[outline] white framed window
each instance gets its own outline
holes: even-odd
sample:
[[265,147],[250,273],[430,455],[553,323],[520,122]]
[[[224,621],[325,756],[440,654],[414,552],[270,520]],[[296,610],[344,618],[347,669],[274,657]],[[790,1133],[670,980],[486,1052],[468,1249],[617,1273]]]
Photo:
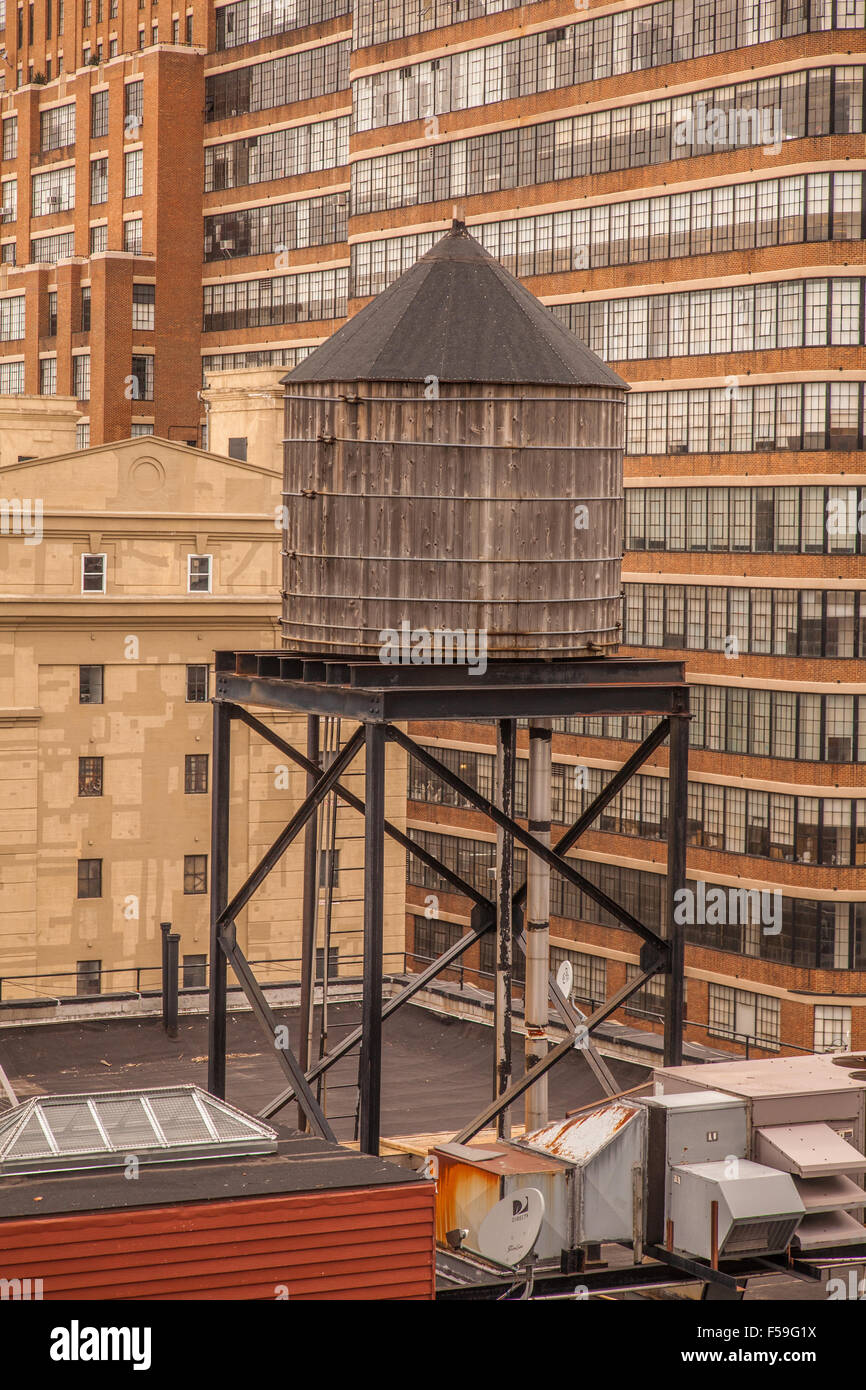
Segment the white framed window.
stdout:
[[137,149],[126,153],[124,157],[124,197],[128,198],[132,197],[141,196],[143,187],[143,149]]
[[76,449],[81,450],[89,448],[90,442],[90,425],[89,421],[81,421],[76,426]]
[[81,579],[81,593],[105,593],[106,575],[106,554],[94,554],[84,553],[81,558],[82,562]]
[[142,218],[124,220],[124,251],[136,255],[142,255]]
[[814,1051],[819,1053],[851,1048],[851,1035],[852,1011],[850,1006],[832,1005],[819,1005],[814,1008]]
[[152,436],[154,432],[154,427],[153,423],[134,421],[131,424],[131,438]]
[[188,593],[210,593],[212,581],[212,555],[195,555],[189,554],[188,559]]
[[40,359],[40,394],[44,396],[52,396],[56,394],[57,378],[57,358],[51,357]]
[[90,396],[90,354],[78,354],[72,358],[73,394],[78,400],[88,400]]

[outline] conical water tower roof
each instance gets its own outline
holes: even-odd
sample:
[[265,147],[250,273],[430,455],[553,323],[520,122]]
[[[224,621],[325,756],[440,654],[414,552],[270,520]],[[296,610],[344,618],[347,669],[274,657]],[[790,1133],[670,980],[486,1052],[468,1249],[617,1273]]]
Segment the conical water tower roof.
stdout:
[[627,384],[578,338],[564,327],[549,310],[473,238],[462,223],[454,222],[451,230],[411,267],[285,377],[283,382],[422,381],[431,376],[442,382],[574,385],[627,389]]

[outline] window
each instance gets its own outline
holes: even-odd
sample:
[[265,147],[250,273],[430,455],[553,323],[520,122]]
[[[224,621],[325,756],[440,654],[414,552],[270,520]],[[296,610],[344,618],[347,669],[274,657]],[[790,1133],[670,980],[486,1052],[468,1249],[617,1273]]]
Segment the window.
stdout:
[[102,859],[84,859],[78,861],[78,887],[77,894],[78,898],[100,898],[102,894]]
[[186,702],[206,702],[208,698],[208,666],[204,664],[195,664],[186,666]]
[[80,450],[89,448],[90,442],[90,426],[89,421],[78,422],[76,429],[76,449]]
[[24,296],[15,296],[0,300],[0,341],[11,341],[23,338],[25,326],[24,307]]
[[141,196],[143,185],[143,151],[139,149],[125,153],[124,159],[124,198]]
[[230,437],[228,441],[228,457],[235,459],[245,461],[247,460],[247,437]]
[[49,235],[44,237],[34,238],[31,242],[31,249],[30,260],[34,263],[41,263],[56,264],[59,260],[69,258],[74,255],[74,233],[70,232]]
[[172,44],[176,46],[180,44],[180,23],[179,19],[174,19],[172,22]]
[[184,867],[183,890],[185,895],[198,894],[203,894],[207,892],[207,855],[194,854],[184,856]]
[[74,102],[41,112],[40,121],[41,151],[45,152],[75,143],[75,119],[76,107]]
[[202,989],[207,987],[207,956],[203,954],[184,955],[182,966],[183,971],[182,980],[182,987],[186,989]]
[[154,285],[135,283],[132,289],[132,324],[133,330],[153,331],[154,327],[155,289]]
[[[94,960],[81,960],[77,962],[76,994],[80,996],[97,995],[101,994],[101,959]],[[93,895],[79,893],[79,896],[100,896],[100,894]],[[101,863],[99,861],[80,861],[85,862]]]
[[79,704],[102,704],[104,688],[104,666],[79,666]]
[[2,217],[4,222],[17,221],[17,177],[4,178],[0,187],[0,194],[2,194]]
[[47,396],[56,395],[57,383],[57,359],[53,358],[41,358],[40,363],[40,395]]
[[[338,979],[339,971],[339,946],[330,946],[328,952],[328,979]],[[316,947],[316,956],[315,977],[318,981],[323,979],[324,975],[325,952],[323,947]]]
[[117,39],[111,39],[109,42],[109,57],[112,58],[116,57],[118,52],[118,43]]
[[208,766],[209,756],[205,754],[187,754],[185,758],[185,794],[202,794],[208,792]]
[[155,433],[153,423],[137,421],[132,421],[130,438],[137,438],[151,436]]
[[143,79],[126,84],[124,92],[124,133],[131,138],[143,123]]
[[107,251],[107,224],[101,224],[90,227],[90,254],[93,255]]
[[99,756],[85,756],[78,759],[78,797],[95,796],[103,796],[103,758]]
[[201,592],[206,593],[211,593],[212,571],[212,555],[188,555],[188,592],[193,593]]
[[819,1053],[849,1049],[851,1045],[851,1033],[852,1011],[850,1006],[828,1005],[815,1006],[814,1015],[814,1052]]
[[91,160],[90,169],[90,202],[92,206],[108,202],[108,161],[107,156]]
[[78,401],[90,400],[90,354],[78,354],[72,358],[73,394]]
[[777,998],[710,983],[709,988],[709,1006],[708,1033],[712,1036],[729,1038],[742,1044],[747,1042],[769,1050],[776,1050],[780,1043],[780,1002]]
[[89,332],[91,328],[91,290],[90,286],[82,286],[80,292],[80,331],[83,333]]
[[340,849],[319,849],[319,862],[318,885],[320,889],[325,889],[329,886],[334,889],[338,886]]
[[31,182],[31,211],[33,216],[42,216],[73,209],[75,205],[75,170],[72,165],[33,174]]
[[17,115],[2,119],[2,157],[4,161],[17,158],[18,144],[18,128]]
[[153,23],[151,27],[151,41],[155,46],[158,42],[158,23]]
[[142,219],[127,219],[124,223],[124,251],[131,254],[142,255]]
[[188,12],[186,16],[185,35],[185,40],[186,44],[191,46],[193,43],[193,14]]
[[82,593],[92,592],[97,593],[105,593],[106,567],[106,554],[90,554],[84,553],[82,557]]
[[154,395],[154,359],[152,354],[133,355],[131,375],[133,379],[133,399],[144,400],[152,400]]

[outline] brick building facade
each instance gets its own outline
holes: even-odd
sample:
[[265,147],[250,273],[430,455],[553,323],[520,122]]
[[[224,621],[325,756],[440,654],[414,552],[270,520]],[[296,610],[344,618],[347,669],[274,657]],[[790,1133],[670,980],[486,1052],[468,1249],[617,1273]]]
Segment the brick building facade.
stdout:
[[[691,1037],[724,1047],[807,1048],[866,1041],[866,682],[864,394],[866,390],[866,264],[864,260],[864,0],[659,0],[654,4],[476,0],[241,0],[173,9],[170,0],[67,0],[6,4],[0,252],[0,392],[69,393],[80,402],[82,443],[149,431],[194,443],[202,431],[201,374],[293,364],[428,248],[459,209],[474,234],[629,381],[624,641],[634,653],[683,652],[694,694],[689,875],[703,883],[781,894],[780,923],[690,923],[688,1015]],[[648,919],[657,914],[663,853],[665,753],[644,769],[638,801],[618,799],[598,830],[581,841],[581,862],[617,879]],[[633,944],[561,892],[552,928],[556,950],[573,952],[579,998],[612,991],[636,962]],[[561,817],[567,818],[633,747],[640,730],[614,723],[556,730],[554,749]],[[489,842],[474,819],[413,771],[409,818],[489,887]],[[410,882],[409,941],[427,955],[466,919],[465,905],[441,892],[437,921],[422,916],[432,883]],[[488,777],[492,731],[426,730],[480,779]],[[653,1028],[657,1001],[645,990],[640,1018]]]

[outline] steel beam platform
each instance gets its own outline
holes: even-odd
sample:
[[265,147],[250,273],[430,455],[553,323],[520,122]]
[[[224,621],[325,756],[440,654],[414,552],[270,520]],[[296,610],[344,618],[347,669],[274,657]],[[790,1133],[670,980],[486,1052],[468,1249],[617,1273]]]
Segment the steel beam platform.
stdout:
[[[656,973],[664,974],[666,989],[665,1059],[681,1061],[683,932],[671,909],[676,889],[685,886],[685,857],[689,699],[682,662],[615,657],[541,661],[493,661],[477,676],[461,666],[389,666],[373,660],[272,651],[217,651],[212,794],[211,1015],[209,1022],[209,1082],[215,1094],[225,1094],[226,1032],[226,964],[231,964],[263,1025],[272,1033],[276,1027],[237,941],[235,919],[330,793],[365,816],[364,950],[365,954],[363,1026],[315,1063],[302,1066],[283,1043],[279,1060],[290,1084],[261,1113],[271,1117],[295,1096],[310,1128],[329,1135],[329,1127],[310,1090],[311,1083],[353,1047],[361,1043],[361,1147],[364,1152],[378,1153],[382,1022],[525,900],[526,885],[507,889],[508,902],[493,903],[384,818],[384,751],[393,741],[452,786],[496,826],[501,835],[526,847],[610,912],[619,925],[643,938],[642,970],[582,1023],[550,977],[549,1000],[572,1034],[589,1032]],[[550,849],[520,824],[509,810],[488,801],[397,726],[414,720],[501,721],[500,728],[520,718],[602,715],[655,714],[661,720],[572,827]],[[580,875],[565,855],[666,737],[671,744],[667,915],[662,937]],[[384,1005],[381,987],[383,835],[391,837],[474,903],[471,930]],[[239,721],[285,753],[308,774],[307,796],[242,886],[229,891],[227,868],[230,861],[228,820],[230,728]],[[319,717],[333,715],[361,724],[326,771],[266,726],[248,707]],[[526,1085],[512,1082],[508,1065],[497,1080],[494,1100],[460,1134],[467,1135],[500,1118]],[[362,745],[367,747],[365,802],[341,785],[339,778]],[[572,1036],[542,1059],[544,1072],[575,1045]],[[315,755],[316,743],[308,721],[308,754]],[[511,974],[506,952],[497,974]]]

